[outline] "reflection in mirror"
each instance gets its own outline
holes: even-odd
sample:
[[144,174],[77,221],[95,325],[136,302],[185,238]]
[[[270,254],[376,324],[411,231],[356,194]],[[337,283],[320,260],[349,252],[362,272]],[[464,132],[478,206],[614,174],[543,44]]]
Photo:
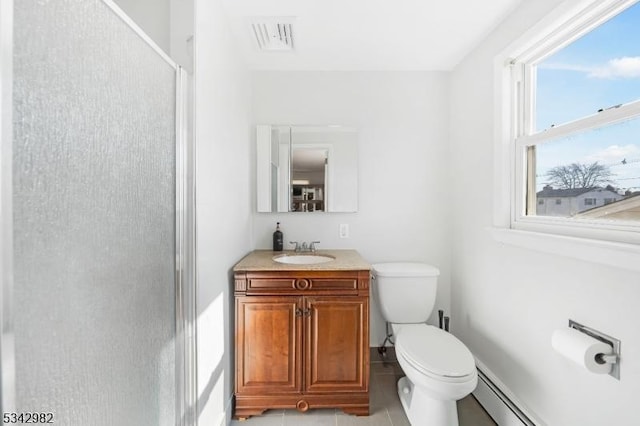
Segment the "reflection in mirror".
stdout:
[[257,212],[357,212],[357,132],[353,129],[340,126],[284,126],[258,125],[257,131]]
[[291,211],[325,211],[326,183],[326,169],[328,165],[328,154],[329,150],[324,148],[298,147],[293,145],[291,151],[291,180],[292,194]]

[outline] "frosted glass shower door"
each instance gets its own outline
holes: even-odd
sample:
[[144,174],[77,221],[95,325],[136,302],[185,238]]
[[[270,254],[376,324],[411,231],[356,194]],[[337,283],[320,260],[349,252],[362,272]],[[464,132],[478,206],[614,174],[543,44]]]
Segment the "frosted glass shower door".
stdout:
[[113,426],[173,425],[177,422],[176,406],[179,378],[176,353],[176,67],[141,38],[107,3],[97,0],[18,0],[14,1],[12,191],[13,281],[12,312],[15,344],[15,407],[18,412],[51,412],[57,425]]

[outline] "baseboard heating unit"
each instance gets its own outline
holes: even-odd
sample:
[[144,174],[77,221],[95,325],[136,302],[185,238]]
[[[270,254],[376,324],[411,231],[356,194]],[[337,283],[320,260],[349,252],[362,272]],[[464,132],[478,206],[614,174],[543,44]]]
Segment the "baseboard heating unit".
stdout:
[[482,370],[478,365],[478,385],[473,394],[487,412],[499,426],[543,426],[536,423],[515,404]]

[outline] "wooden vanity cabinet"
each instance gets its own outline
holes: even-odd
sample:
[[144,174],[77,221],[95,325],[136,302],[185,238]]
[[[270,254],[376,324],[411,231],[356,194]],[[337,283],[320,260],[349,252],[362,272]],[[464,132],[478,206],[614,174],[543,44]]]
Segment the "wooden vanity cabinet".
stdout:
[[297,408],[300,412],[313,408],[341,408],[347,413],[367,416],[369,411],[369,270],[359,271],[291,271],[235,272],[235,373],[235,417],[242,419],[275,408]]

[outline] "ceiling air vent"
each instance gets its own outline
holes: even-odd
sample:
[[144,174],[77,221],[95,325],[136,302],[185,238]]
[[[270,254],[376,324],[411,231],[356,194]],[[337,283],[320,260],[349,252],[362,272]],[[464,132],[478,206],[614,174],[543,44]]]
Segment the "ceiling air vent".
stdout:
[[253,33],[258,46],[260,50],[269,51],[289,51],[293,49],[293,39],[291,18],[256,18],[251,24]]

